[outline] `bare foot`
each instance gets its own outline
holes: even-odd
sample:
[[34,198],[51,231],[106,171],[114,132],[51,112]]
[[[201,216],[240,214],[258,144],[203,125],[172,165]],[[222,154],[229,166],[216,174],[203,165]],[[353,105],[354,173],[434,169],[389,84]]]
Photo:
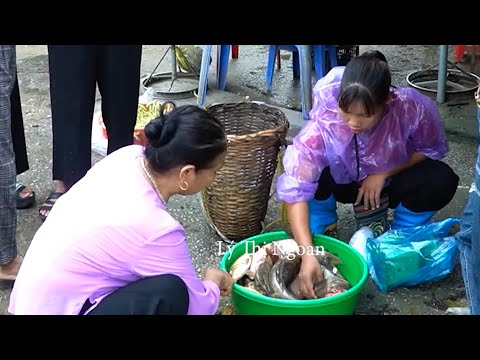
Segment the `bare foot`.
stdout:
[[23,261],[23,257],[18,255],[13,259],[8,264],[0,266],[0,280],[15,280]]
[[30,186],[26,186],[19,194],[20,197],[23,198],[27,198],[32,196],[33,194],[33,190]]
[[16,193],[15,199],[16,203],[16,208],[19,209],[24,209],[29,208],[33,206],[35,202],[35,193],[31,187],[29,186],[23,185],[22,183],[18,182],[16,184],[15,194]]

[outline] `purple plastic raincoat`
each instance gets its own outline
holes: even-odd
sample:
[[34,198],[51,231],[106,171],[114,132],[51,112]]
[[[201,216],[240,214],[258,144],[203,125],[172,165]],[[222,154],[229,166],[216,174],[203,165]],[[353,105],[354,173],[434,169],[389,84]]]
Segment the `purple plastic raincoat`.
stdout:
[[[346,184],[357,180],[357,165],[353,134],[341,118],[337,109],[337,99],[344,67],[335,67],[324,77],[318,81],[313,90],[314,101],[309,120],[287,149],[283,159],[285,172],[278,178],[277,191],[278,198],[288,203],[307,201],[313,198],[317,188],[317,182],[324,168],[330,166],[331,174],[337,184]],[[357,135],[360,164],[359,181],[363,180],[367,175],[386,171],[409,160],[414,151],[421,153],[430,158],[436,160],[443,158],[449,149],[436,103],[413,88],[394,88],[392,92],[392,97],[386,105],[383,116],[375,128]]]

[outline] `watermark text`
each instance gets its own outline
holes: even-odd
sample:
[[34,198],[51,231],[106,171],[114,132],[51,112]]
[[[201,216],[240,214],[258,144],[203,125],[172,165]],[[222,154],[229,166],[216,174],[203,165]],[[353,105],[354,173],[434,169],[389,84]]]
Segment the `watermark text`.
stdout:
[[[276,255],[280,257],[286,258],[289,260],[293,260],[296,256],[311,255],[322,255],[326,252],[323,246],[303,246],[297,245],[297,251],[295,252],[283,253],[281,247],[273,246],[270,252],[272,255]],[[233,253],[234,248],[234,244],[226,244],[222,241],[218,241],[218,251],[217,255],[220,256],[228,255],[228,259],[230,259]],[[241,255],[249,253],[252,254],[256,252],[268,243],[257,244],[257,246],[254,241],[245,241],[245,248]],[[226,249],[222,248],[226,245]]]

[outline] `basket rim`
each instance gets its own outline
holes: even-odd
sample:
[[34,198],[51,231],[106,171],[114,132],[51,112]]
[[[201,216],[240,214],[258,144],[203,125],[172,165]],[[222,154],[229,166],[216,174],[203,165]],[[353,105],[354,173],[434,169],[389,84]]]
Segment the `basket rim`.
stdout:
[[210,104],[204,108],[209,112],[213,108],[229,106],[234,106],[251,105],[252,107],[263,108],[270,110],[272,110],[278,114],[281,124],[278,124],[278,126],[254,132],[248,134],[238,135],[226,135],[228,141],[230,141],[251,139],[259,137],[268,137],[286,133],[290,127],[290,123],[286,114],[281,110],[276,107],[266,104],[262,103],[243,101],[238,102],[214,103]]
[[283,130],[283,127],[280,127],[276,128],[263,130],[253,133],[241,135],[226,135],[228,141],[237,141],[242,140],[253,139],[263,137],[271,137],[277,135],[282,135],[280,134],[287,132]]
[[267,109],[272,110],[279,113],[283,118],[288,121],[288,117],[286,115],[282,110],[275,106],[269,104],[252,101],[240,101],[236,102],[223,102],[225,103],[218,102],[212,103],[206,106],[205,110],[209,111],[210,109],[218,107],[237,106],[242,106],[247,105],[253,107],[263,108]]

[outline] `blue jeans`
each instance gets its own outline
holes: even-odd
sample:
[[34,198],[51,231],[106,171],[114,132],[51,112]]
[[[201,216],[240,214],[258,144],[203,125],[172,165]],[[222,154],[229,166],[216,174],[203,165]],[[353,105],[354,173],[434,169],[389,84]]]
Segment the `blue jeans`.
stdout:
[[[470,192],[468,202],[463,213],[461,225],[461,230],[455,235],[460,252],[460,259],[462,267],[462,273],[465,286],[467,299],[469,303],[472,316],[480,314],[480,147],[479,145],[476,164],[475,179]],[[480,107],[477,110],[477,120],[480,133]]]

